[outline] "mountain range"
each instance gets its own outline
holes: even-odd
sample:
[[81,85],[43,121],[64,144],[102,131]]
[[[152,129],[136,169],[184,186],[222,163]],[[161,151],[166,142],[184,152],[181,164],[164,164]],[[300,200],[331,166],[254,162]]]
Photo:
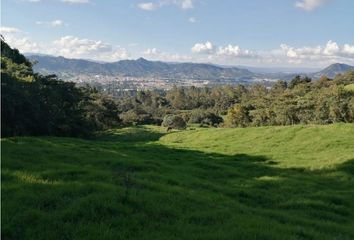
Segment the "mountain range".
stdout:
[[317,79],[321,77],[322,76],[326,76],[330,78],[334,78],[337,74],[342,74],[348,71],[353,70],[354,70],[354,66],[352,66],[345,64],[335,63],[318,72],[310,74],[310,77],[314,78],[312,79]]
[[354,66],[339,63],[333,64],[320,71],[312,73],[281,73],[283,72],[272,73],[268,71],[260,72],[251,71],[245,68],[225,66],[219,66],[211,64],[201,63],[173,63],[157,61],[151,61],[141,58],[134,60],[125,60],[109,63],[103,63],[80,59],[70,59],[62,57],[58,57],[45,55],[27,55],[28,58],[36,63],[33,70],[43,74],[55,74],[64,79],[69,79],[78,75],[90,75],[115,76],[141,78],[154,78],[174,80],[175,79],[183,79],[217,81],[222,81],[238,82],[267,80],[272,81],[279,79],[290,80],[296,75],[305,75],[310,77],[316,79],[324,75],[331,78],[340,73],[346,72],[350,70],[354,70]]

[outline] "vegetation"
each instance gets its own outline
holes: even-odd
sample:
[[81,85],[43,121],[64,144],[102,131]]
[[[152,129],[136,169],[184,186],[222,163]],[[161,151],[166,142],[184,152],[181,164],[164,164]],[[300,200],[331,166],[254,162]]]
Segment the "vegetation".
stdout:
[[[62,81],[53,75],[45,76],[34,73],[30,62],[15,49],[11,49],[1,38],[1,64],[2,138],[2,193],[2,239],[235,239],[354,239],[354,155],[353,151],[354,137],[354,71],[329,79],[324,77],[314,82],[308,78],[296,77],[289,83],[280,81],[270,88],[261,85],[206,88],[189,88],[173,87],[169,92],[141,91],[115,100],[88,86],[77,87],[74,83]],[[222,126],[251,128],[192,128],[167,134],[164,128],[144,124],[161,125],[170,129],[186,129],[187,123],[213,127]],[[84,140],[65,137],[91,136]],[[125,125],[139,125],[134,127],[121,128]],[[328,124],[332,125],[310,125],[314,123]],[[141,58],[140,64],[148,64]]]
[[268,90],[261,86],[254,86],[250,88],[248,94],[237,104],[233,108],[229,108],[226,125],[240,127],[251,126],[280,125],[307,124],[315,123],[318,124],[325,124],[339,122],[354,122],[354,93],[346,89],[345,85],[354,81],[354,77],[347,80],[347,74],[353,76],[353,73],[349,72],[343,76],[339,76],[333,80],[324,77],[317,81],[312,83],[310,79],[306,78],[295,77],[290,83],[288,89],[285,82],[278,82],[272,89]]
[[91,140],[51,137],[10,137],[2,140],[2,239],[9,239],[179,239],[235,239],[354,239],[354,157],[353,152],[354,124],[334,124],[324,126],[302,126],[243,128],[232,129],[210,128],[183,131],[166,134],[166,130],[156,127],[138,127],[107,131]]
[[169,129],[177,129],[181,130],[186,129],[187,124],[186,123],[182,117],[177,115],[166,115],[164,118],[163,123],[162,121],[162,126],[167,127]]
[[32,64],[22,55],[15,49],[11,49],[1,38],[1,100],[2,104],[1,115],[2,129],[1,136],[34,135],[79,136],[86,136],[95,131],[117,126],[120,121],[118,116],[119,112],[116,104],[112,99],[99,93],[95,90],[89,87],[81,88],[76,87],[74,83],[61,81],[55,75],[44,76],[33,73]]
[[[1,63],[2,91],[2,136],[35,135],[78,136],[88,136],[95,131],[120,126],[149,124],[160,125],[164,121],[164,126],[176,128],[166,121],[171,114],[177,119],[183,118],[183,122],[216,127],[220,126],[233,127],[309,124],[325,124],[341,122],[354,123],[354,92],[350,89],[354,81],[354,70],[338,76],[332,80],[325,77],[313,82],[310,78],[297,76],[289,83],[280,80],[270,88],[261,85],[243,86],[226,86],[210,88],[182,87],[174,87],[167,92],[155,91],[141,91],[134,93],[121,94],[121,98],[115,99],[110,98],[94,88],[86,86],[78,87],[74,83],[62,81],[53,75],[43,76],[33,72],[31,63],[15,49],[12,49],[1,39],[2,50]],[[224,123],[221,115],[226,115]],[[177,128],[186,128],[178,124]]]
[[[166,93],[150,91],[140,92],[134,96],[125,96],[117,100],[119,107],[123,111],[122,118],[125,116],[124,109],[129,109],[128,112],[135,111],[135,118],[124,121],[128,124],[132,121],[144,124],[161,121],[166,114],[178,114],[188,122],[212,126],[221,126],[222,120],[219,115],[227,114],[223,126],[233,127],[263,126],[305,124],[327,124],[339,122],[354,123],[354,92],[350,90],[354,80],[354,70],[333,79],[323,77],[316,82],[306,77],[296,76],[290,83],[279,81],[270,88],[260,85],[244,86],[240,85],[236,87],[227,86],[211,88],[189,88],[175,87]],[[143,115],[145,120],[140,120]]]

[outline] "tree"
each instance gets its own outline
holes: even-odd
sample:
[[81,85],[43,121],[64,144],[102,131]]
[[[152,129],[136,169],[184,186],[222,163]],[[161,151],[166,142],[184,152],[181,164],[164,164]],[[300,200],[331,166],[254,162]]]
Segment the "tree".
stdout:
[[226,126],[233,127],[245,127],[250,125],[251,121],[249,114],[249,110],[247,107],[240,104],[236,104],[235,106],[229,109],[226,119]]
[[117,104],[111,99],[107,98],[95,91],[91,91],[86,88],[79,88],[72,82],[65,82],[59,79],[54,75],[43,76],[38,74],[34,74],[31,63],[21,54],[15,49],[11,49],[1,38],[1,76],[2,80],[1,85],[1,96],[2,106],[1,111],[2,129],[1,136],[32,135],[80,136],[85,136],[96,130],[117,126],[119,122]]
[[201,109],[197,109],[192,111],[188,122],[191,123],[198,123],[202,125],[211,126],[217,126],[224,121],[223,120],[219,115],[218,115],[210,111]]
[[186,129],[186,123],[181,116],[177,115],[166,115],[164,118],[163,123],[162,121],[162,126],[165,127],[173,129],[183,130]]
[[289,85],[290,90],[291,89],[300,84],[304,84],[309,83],[311,82],[311,78],[307,77],[308,76],[302,77],[299,75],[298,75],[294,77],[291,81]]

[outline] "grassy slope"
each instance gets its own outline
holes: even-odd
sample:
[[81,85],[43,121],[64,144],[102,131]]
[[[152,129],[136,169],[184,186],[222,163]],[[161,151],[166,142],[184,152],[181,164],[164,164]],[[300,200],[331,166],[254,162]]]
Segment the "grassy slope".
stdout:
[[135,128],[110,131],[94,140],[45,137],[11,138],[2,140],[2,236],[6,239],[354,239],[354,125],[344,125],[233,129],[203,129],[191,131],[177,132],[166,135],[157,128]]
[[276,127],[248,128],[225,129],[221,128],[209,129],[204,129],[197,131],[187,131],[175,134],[170,134],[160,139],[164,144],[174,147],[204,151],[230,155],[239,154],[246,154],[266,156],[268,160],[277,162],[280,167],[300,167],[312,169],[318,169],[331,167],[334,165],[343,163],[354,158],[354,124],[339,124],[337,125],[325,125],[321,126],[317,125]]

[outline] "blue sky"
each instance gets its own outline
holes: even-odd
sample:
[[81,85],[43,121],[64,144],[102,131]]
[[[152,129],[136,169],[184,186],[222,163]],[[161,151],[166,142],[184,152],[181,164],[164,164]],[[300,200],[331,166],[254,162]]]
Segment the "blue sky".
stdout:
[[1,32],[10,44],[24,52],[37,52],[75,58],[83,58],[104,61],[114,61],[122,59],[143,57],[154,60],[177,61],[210,62],[219,64],[279,67],[321,67],[334,62],[354,63],[354,0],[176,0],[18,0],[3,0],[1,12]]

